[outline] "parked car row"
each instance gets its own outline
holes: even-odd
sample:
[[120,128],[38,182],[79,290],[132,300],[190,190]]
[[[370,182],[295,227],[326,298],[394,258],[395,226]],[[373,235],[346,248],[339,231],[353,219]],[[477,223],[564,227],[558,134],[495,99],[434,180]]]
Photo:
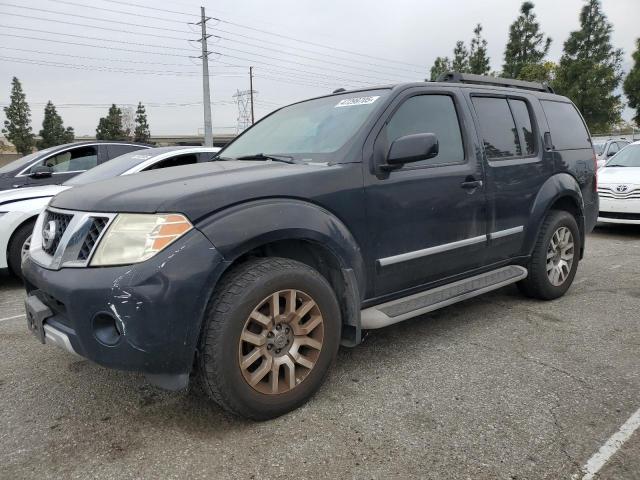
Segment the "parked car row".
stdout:
[[[143,145],[111,143],[98,143],[96,144],[78,144],[63,145],[22,158],[5,167],[5,186],[10,183],[13,188],[8,190],[0,191],[0,270],[8,269],[17,276],[21,276],[21,261],[28,251],[32,232],[37,216],[46,206],[53,196],[69,188],[124,175],[170,167],[211,161],[220,148],[190,147],[174,147],[152,148]],[[83,160],[85,169],[80,171],[77,165],[73,167],[74,172],[67,171],[63,174],[39,175],[35,177],[24,176],[21,172],[32,172],[52,164],[62,158],[78,158],[79,152],[89,153],[88,148],[103,152],[99,162]],[[17,184],[18,179],[29,179],[29,183],[21,185]],[[61,184],[51,184],[61,180],[67,180]],[[108,156],[120,154],[114,158]]]

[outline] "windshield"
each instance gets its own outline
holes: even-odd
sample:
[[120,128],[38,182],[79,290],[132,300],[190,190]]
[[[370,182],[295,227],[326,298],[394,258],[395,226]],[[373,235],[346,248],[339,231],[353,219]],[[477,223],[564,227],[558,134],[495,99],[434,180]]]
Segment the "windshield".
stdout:
[[111,178],[118,176],[154,156],[153,154],[145,153],[144,150],[137,150],[118,157],[95,167],[65,182],[63,185],[71,186],[75,186]]
[[49,148],[38,151],[25,156],[11,162],[4,166],[0,167],[0,174],[12,172],[15,170],[20,170],[36,160],[39,157],[47,154],[59,147],[49,147]]
[[640,167],[640,144],[629,145],[624,148],[607,162],[606,167]]
[[236,158],[260,153],[276,155],[309,155],[335,152],[346,144],[346,143],[364,123],[372,112],[390,91],[385,89],[351,93],[315,99],[285,107],[259,122],[225,149],[222,153],[222,157]]
[[599,143],[593,143],[593,146],[596,154],[598,155],[602,155],[603,151],[604,151],[605,143],[601,142],[597,142]]

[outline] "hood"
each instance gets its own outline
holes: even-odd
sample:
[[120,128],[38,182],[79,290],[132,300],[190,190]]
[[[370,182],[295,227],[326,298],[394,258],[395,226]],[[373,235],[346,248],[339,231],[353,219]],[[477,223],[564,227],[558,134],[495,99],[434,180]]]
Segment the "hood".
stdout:
[[601,185],[615,184],[640,185],[640,167],[606,167],[598,170],[598,183]]
[[[320,190],[325,179],[321,172],[317,177],[314,173],[323,171],[332,177],[340,170],[338,165],[316,164],[290,164],[266,161],[216,161],[131,174],[76,187],[56,196],[50,205],[65,209],[99,212],[160,213],[169,212],[183,213],[193,222],[223,207],[247,200],[277,196],[299,196],[307,199],[314,194],[314,190]],[[314,175],[314,182],[302,180],[307,175]],[[339,184],[347,181],[338,179]],[[332,188],[340,186],[333,183]]]
[[0,191],[0,207],[13,202],[27,200],[37,198],[42,198],[51,197],[69,188],[59,185],[45,185],[41,186],[19,188],[8,190]]

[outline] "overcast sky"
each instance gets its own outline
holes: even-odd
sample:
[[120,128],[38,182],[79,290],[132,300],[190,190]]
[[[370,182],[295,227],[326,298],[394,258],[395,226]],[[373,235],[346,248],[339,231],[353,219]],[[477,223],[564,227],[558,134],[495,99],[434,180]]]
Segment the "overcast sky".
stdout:
[[[209,33],[223,38],[210,38],[211,61],[214,134],[235,132],[238,114],[232,94],[249,88],[248,65],[255,66],[256,116],[260,117],[279,105],[329,92],[335,88],[425,79],[436,56],[450,55],[456,40],[470,41],[475,23],[483,23],[493,71],[501,68],[509,26],[517,16],[521,2],[510,0],[457,0],[398,0],[391,2],[316,0],[221,0],[202,2],[195,0],[0,0],[0,105],[8,104],[11,76],[20,78],[32,109],[34,132],[40,131],[44,102],[52,99],[67,126],[74,126],[77,135],[93,135],[100,116],[106,115],[107,104],[146,104],[152,135],[202,134],[202,92],[199,61],[199,44],[187,40],[199,38],[199,27],[188,23],[198,21],[200,4],[205,4],[207,15],[219,19],[208,21]],[[578,28],[581,0],[536,0],[535,9],[544,32],[553,39],[549,59],[558,60],[569,32]],[[614,26],[613,45],[624,50],[624,69],[629,70],[640,16],[640,0],[603,0],[603,9]],[[623,115],[628,120],[632,113],[627,109]]]

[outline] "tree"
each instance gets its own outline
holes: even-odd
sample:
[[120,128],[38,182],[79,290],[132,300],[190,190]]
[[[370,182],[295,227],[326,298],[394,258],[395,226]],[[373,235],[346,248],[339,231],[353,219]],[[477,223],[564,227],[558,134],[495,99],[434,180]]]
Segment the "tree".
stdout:
[[628,99],[628,103],[630,107],[635,109],[636,113],[633,119],[636,125],[640,128],[640,37],[636,42],[636,50],[633,54],[634,65],[628,74],[623,84],[623,90]]
[[551,44],[551,38],[545,36],[540,30],[540,25],[536,20],[536,16],[533,12],[534,4],[526,0],[521,6],[521,13],[514,23],[510,26],[509,37],[505,52],[505,62],[503,66],[503,76],[511,78],[521,78],[521,72],[524,67],[528,65],[536,65],[541,64],[548,52]]
[[100,118],[98,126],[96,130],[96,139],[101,140],[126,140],[126,133],[123,128],[122,111],[114,104],[112,104],[106,117]]
[[150,131],[147,119],[146,110],[142,103],[139,102],[136,112],[135,122],[134,139],[135,142],[143,143],[147,143],[150,138]]
[[454,54],[452,65],[453,72],[465,73],[469,72],[469,52],[465,45],[463,41],[457,41],[453,52]]
[[41,130],[38,135],[42,138],[37,143],[37,148],[42,149],[67,143],[73,142],[74,138],[74,131],[72,127],[64,128],[63,122],[55,107],[51,101],[48,101],[44,110],[44,117]]
[[6,137],[15,147],[17,152],[23,155],[31,154],[34,144],[34,134],[32,133],[30,108],[26,100],[26,96],[23,91],[21,84],[17,78],[13,76],[10,98],[10,106],[4,107],[4,111],[6,118],[2,132]]
[[580,29],[571,33],[564,45],[564,50],[556,74],[556,78],[553,85],[557,93],[568,96],[576,105],[582,113],[591,131],[606,131],[619,122],[622,105],[620,96],[614,93],[620,85],[623,76],[621,72],[622,50],[613,48],[610,39],[612,27],[602,11],[600,0],[587,0],[580,13]]
[[131,139],[134,135],[135,121],[135,116],[134,109],[130,106],[126,106],[121,108],[122,128],[124,132],[127,139]]
[[557,66],[554,62],[548,61],[541,63],[530,63],[523,66],[518,76],[521,80],[551,84],[554,82]]
[[490,69],[490,60],[487,54],[487,42],[481,35],[483,27],[479,23],[474,30],[474,36],[471,41],[469,60],[469,72],[474,74],[485,75],[489,73]]
[[448,57],[437,57],[434,62],[434,64],[431,68],[430,73],[430,81],[436,81],[439,76],[444,73],[448,72],[452,70],[452,66],[450,61]]

